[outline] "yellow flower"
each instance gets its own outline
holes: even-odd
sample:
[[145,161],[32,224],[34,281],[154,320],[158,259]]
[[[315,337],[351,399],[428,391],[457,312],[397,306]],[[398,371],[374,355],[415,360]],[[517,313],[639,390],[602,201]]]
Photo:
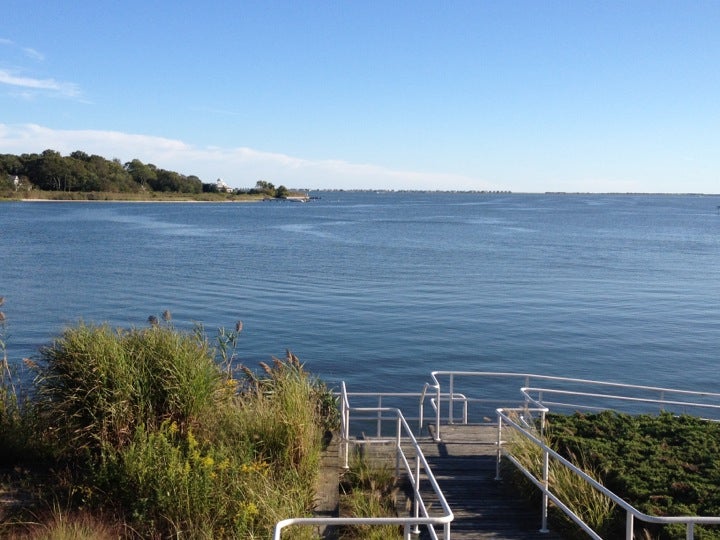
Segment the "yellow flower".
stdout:
[[187,436],[188,446],[190,450],[194,450],[198,445],[198,443],[191,430],[188,430]]
[[249,518],[251,519],[259,514],[259,510],[255,504],[251,502],[243,502],[241,505],[241,511],[244,515],[245,518]]

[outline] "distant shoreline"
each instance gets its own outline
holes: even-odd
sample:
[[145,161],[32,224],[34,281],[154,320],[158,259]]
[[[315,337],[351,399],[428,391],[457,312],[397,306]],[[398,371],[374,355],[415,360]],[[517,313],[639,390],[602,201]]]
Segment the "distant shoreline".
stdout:
[[54,199],[32,198],[12,199],[8,198],[6,199],[0,199],[0,202],[19,202],[42,203],[201,203],[242,203],[254,203],[263,202],[263,199],[205,200],[179,199],[174,200],[172,199]]
[[[79,202],[84,203],[204,203],[240,204],[268,202],[298,202],[298,199],[269,199],[265,197],[244,196],[196,198],[185,196],[174,197],[165,195],[161,195],[144,198],[124,198],[118,193],[75,192],[67,198],[57,198],[57,193],[49,192],[55,196],[26,198],[20,197],[0,197],[0,202],[57,203]],[[667,193],[657,192],[653,193],[629,192],[537,192],[488,191],[436,190],[402,190],[352,189],[312,190],[318,194],[337,194],[348,193],[388,195],[397,194],[414,194],[439,195],[446,194],[469,195],[506,196],[520,195],[525,196],[590,196],[654,196],[719,197],[720,194],[704,193]],[[319,197],[306,196],[301,202],[306,202]]]

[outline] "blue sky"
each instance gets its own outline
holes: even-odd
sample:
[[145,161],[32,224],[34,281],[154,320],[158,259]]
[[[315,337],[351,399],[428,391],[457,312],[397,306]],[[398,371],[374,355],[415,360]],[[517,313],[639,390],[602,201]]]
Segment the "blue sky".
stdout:
[[176,1],[172,2],[116,1],[5,0],[0,38],[0,153],[82,150],[125,162],[135,158],[212,182],[219,177],[234,187],[250,187],[259,179],[291,187],[610,192],[720,192],[720,1],[425,1]]

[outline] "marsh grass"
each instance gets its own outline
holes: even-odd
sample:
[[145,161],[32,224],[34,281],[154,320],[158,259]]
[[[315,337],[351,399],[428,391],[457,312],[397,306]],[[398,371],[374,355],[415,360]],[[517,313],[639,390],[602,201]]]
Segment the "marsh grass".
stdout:
[[[583,479],[560,462],[550,459],[549,463],[548,480],[549,489],[589,526],[600,533],[607,532],[612,525],[613,515],[616,507],[615,503],[606,496],[595,489]],[[513,430],[508,430],[507,450],[538,480],[543,479],[543,454],[541,449],[525,437]],[[590,463],[583,454],[571,454],[569,460],[594,480],[601,482],[602,475]],[[514,467],[508,466],[507,470],[513,479],[525,492],[539,495],[539,491]],[[562,529],[578,532],[574,523],[561,511],[551,507],[551,518]],[[551,428],[547,425],[545,433],[544,441],[549,447],[554,448]],[[533,436],[542,439],[538,431],[531,430]]]
[[133,531],[126,528],[115,520],[88,512],[84,510],[67,512],[57,503],[46,515],[34,516],[32,520],[14,524],[12,527],[0,525],[0,535],[7,540],[114,540],[120,538],[141,538]]
[[[340,506],[342,516],[359,517],[397,517],[396,505],[399,488],[393,470],[386,462],[375,460],[366,456],[359,448],[351,456],[350,469],[344,473],[340,486],[341,492]],[[361,539],[368,540],[402,539],[402,529],[395,525],[354,525],[342,527],[340,537],[347,540]]]
[[[48,499],[61,493],[68,511],[52,513],[46,530],[58,530],[84,526],[85,518],[74,511],[80,507],[99,515],[122,515],[122,537],[268,538],[276,521],[291,516],[310,515],[324,432],[332,422],[322,413],[333,399],[326,387],[308,374],[292,352],[256,373],[244,367],[240,379],[230,364],[230,352],[240,330],[229,334],[220,354],[201,329],[185,334],[174,329],[168,312],[160,323],[155,317],[149,328],[125,330],[80,322],[43,349],[36,370],[34,397],[26,408],[16,406],[7,378],[3,374],[2,415],[3,428],[24,417],[33,418],[31,434],[50,448],[50,466],[63,473],[54,475],[55,484],[48,490]],[[296,538],[311,537],[311,530],[296,530]]]
[[[11,365],[7,356],[6,341],[6,317],[0,310],[0,466],[9,466],[21,457],[26,460],[34,458],[41,445],[36,436],[35,428],[36,418],[30,409],[26,406],[28,399],[20,384],[23,377],[22,369],[27,365],[23,363],[18,366]],[[0,296],[0,306],[4,305],[4,298]]]
[[[50,346],[42,350],[43,363],[37,378],[38,397],[37,406],[39,417],[49,423],[48,430],[54,437],[57,451],[65,458],[79,455],[86,451],[95,454],[103,447],[119,449],[129,442],[138,425],[154,430],[167,420],[174,421],[184,431],[195,422],[202,423],[205,416],[228,403],[228,394],[219,391],[223,378],[216,366],[208,343],[177,332],[170,327],[155,327],[125,331],[111,328],[107,325],[88,325],[82,322],[67,330]],[[55,421],[58,417],[65,421],[58,425]]]

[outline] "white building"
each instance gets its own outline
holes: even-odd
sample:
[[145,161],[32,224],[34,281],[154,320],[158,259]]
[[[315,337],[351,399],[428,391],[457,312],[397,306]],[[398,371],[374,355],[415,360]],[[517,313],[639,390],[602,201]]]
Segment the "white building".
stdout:
[[218,178],[216,182],[217,190],[220,192],[229,192],[233,191],[231,187],[226,184],[225,184],[223,180]]

